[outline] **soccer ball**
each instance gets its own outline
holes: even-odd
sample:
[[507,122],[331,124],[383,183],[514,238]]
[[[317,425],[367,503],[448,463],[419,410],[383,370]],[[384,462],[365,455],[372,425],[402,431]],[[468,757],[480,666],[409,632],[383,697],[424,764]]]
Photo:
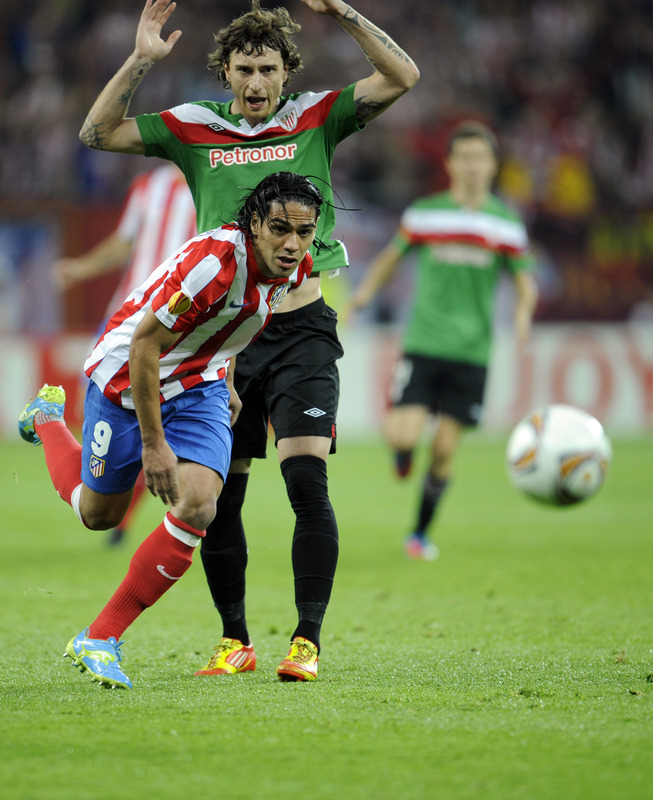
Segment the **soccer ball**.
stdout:
[[588,499],[597,493],[603,484],[611,461],[612,451],[611,443],[598,420],[583,410],[569,405],[554,404],[537,408],[515,426],[509,438],[506,453],[506,471],[512,484],[527,495],[544,503],[556,506],[568,506]]

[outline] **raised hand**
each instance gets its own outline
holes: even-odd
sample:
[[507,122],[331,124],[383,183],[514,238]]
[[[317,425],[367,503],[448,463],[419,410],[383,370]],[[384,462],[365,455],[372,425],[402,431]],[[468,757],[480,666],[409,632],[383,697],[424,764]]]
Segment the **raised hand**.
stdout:
[[147,0],[140,19],[137,30],[134,55],[152,62],[157,61],[167,56],[182,35],[181,30],[176,30],[163,40],[162,29],[176,8],[176,3],[165,0]]

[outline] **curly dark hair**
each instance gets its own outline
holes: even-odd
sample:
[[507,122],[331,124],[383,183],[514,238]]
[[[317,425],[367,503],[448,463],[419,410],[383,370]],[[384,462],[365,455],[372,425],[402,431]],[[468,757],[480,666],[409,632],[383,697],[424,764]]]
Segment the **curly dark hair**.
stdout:
[[277,202],[285,209],[286,202],[296,202],[309,208],[314,208],[318,219],[324,201],[321,192],[311,180],[299,174],[285,171],[271,174],[265,177],[244,199],[235,217],[235,225],[246,231],[251,231],[252,216],[255,212],[260,220],[265,220],[269,217],[270,207],[273,202]]
[[[303,63],[297,48],[292,39],[302,28],[296,23],[285,8],[279,7],[272,10],[262,9],[259,0],[252,0],[251,10],[235,19],[227,26],[213,36],[218,47],[208,55],[208,69],[224,82],[225,88],[230,88],[223,65],[228,64],[231,56],[235,51],[246,55],[259,54],[266,48],[280,52],[284,66],[288,68],[288,75],[300,72],[303,68]],[[289,82],[289,78],[285,81],[284,86]]]

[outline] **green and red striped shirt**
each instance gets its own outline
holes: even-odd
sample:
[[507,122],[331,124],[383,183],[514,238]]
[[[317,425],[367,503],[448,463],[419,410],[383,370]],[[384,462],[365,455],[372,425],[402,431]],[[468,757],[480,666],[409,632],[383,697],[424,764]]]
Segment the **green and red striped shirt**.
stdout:
[[395,242],[404,255],[414,248],[418,250],[418,265],[413,304],[403,343],[405,352],[483,365],[487,364],[491,347],[493,304],[496,289],[502,269],[512,273],[532,267],[526,229],[518,214],[492,194],[481,209],[464,208],[457,204],[448,191],[416,200],[403,214]]

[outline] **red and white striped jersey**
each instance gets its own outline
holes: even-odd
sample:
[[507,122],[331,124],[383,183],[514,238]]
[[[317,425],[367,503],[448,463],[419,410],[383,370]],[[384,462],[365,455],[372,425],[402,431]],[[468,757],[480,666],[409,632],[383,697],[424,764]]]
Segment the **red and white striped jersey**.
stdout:
[[116,232],[122,239],[132,242],[132,249],[129,263],[108,307],[108,314],[113,313],[136,287],[140,286],[157,267],[183,244],[197,234],[195,207],[191,193],[181,171],[175,165],[167,164],[136,177],[130,186]]
[[161,354],[159,366],[161,403],[202,382],[217,380],[225,376],[228,360],[242,350],[264,327],[272,313],[290,289],[301,284],[311,273],[312,259],[309,253],[289,278],[267,278],[259,271],[249,237],[233,226],[224,226],[189,240],[151,274],[147,280],[129,295],[119,310],[112,316],[84,366],[85,373],[96,383],[108,399],[124,408],[134,409],[129,376],[129,349],[134,332],[150,307],[167,329],[182,334],[176,344]]

